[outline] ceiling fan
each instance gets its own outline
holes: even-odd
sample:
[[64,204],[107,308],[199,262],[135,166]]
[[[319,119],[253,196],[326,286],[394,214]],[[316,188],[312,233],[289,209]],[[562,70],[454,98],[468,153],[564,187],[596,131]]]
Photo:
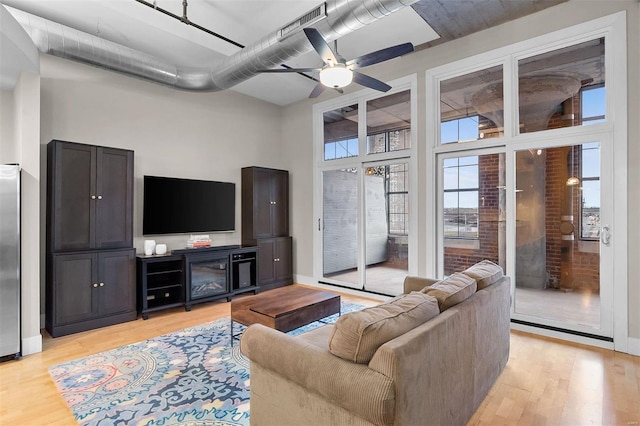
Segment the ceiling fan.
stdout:
[[320,95],[327,87],[337,89],[345,87],[354,82],[363,86],[384,92],[390,90],[391,86],[379,80],[354,70],[401,56],[414,51],[414,46],[410,43],[406,43],[371,52],[354,59],[347,61],[331,48],[318,30],[314,28],[304,28],[304,33],[315,50],[319,54],[325,65],[321,68],[286,68],[262,70],[258,71],[264,73],[319,72],[320,81],[312,91],[308,98],[314,98]]

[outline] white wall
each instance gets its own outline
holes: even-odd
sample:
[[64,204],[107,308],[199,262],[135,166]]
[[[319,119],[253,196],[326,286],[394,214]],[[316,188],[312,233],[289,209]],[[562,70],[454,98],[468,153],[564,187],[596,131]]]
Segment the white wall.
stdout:
[[[640,211],[640,145],[640,95],[640,43],[640,2],[632,0],[605,1],[573,0],[537,13],[442,45],[420,51],[403,58],[367,68],[366,73],[383,80],[390,80],[415,73],[418,78],[418,156],[419,182],[426,182],[426,171],[431,165],[431,159],[426,158],[423,144],[425,132],[424,86],[426,70],[471,56],[614,13],[623,10],[627,10],[628,50],[628,80],[629,100],[628,149],[629,161],[628,192],[629,242],[628,293],[629,307],[629,336],[633,342],[640,342],[640,261],[640,221],[636,220]],[[314,223],[312,200],[314,166],[312,162],[312,104],[338,95],[328,90],[318,100],[302,102],[283,108],[283,140],[293,183],[291,189],[293,212],[291,225],[292,233],[297,242],[294,252],[294,272],[299,279],[310,279],[313,275],[313,245]],[[418,241],[418,259],[428,259],[434,256],[427,241],[429,209],[425,201],[425,189],[418,192]],[[421,261],[418,270],[420,274],[425,274],[425,268]]]
[[40,291],[41,275],[40,248],[38,244],[40,240],[40,145],[40,76],[33,72],[22,72],[18,78],[14,90],[14,133],[16,162],[21,165],[21,284],[22,350],[23,356],[42,351],[42,337],[40,333]]
[[14,134],[14,99],[13,90],[0,90],[0,164],[13,163],[17,162],[17,158]]
[[[236,232],[211,234],[213,245],[240,244],[240,197],[241,167],[254,165],[287,169],[289,164],[283,160],[280,149],[281,133],[281,107],[230,91],[211,93],[187,93],[46,55],[41,56],[42,91],[41,103],[41,140],[43,153],[48,142],[53,139],[130,149],[134,151],[135,188],[134,193],[134,245],[140,253],[143,246],[142,225],[143,175],[154,175],[236,182]],[[150,237],[161,243],[167,243],[169,249],[184,248],[189,235],[157,236]],[[46,155],[42,154],[42,195],[46,194]],[[44,202],[42,203],[42,257],[44,260]],[[42,305],[44,306],[44,287],[42,287]]]

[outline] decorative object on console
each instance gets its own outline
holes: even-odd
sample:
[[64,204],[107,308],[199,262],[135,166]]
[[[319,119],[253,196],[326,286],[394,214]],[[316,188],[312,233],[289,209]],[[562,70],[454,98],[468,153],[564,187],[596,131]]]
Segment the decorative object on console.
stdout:
[[163,255],[167,253],[167,248],[166,244],[157,244],[155,250],[156,254],[159,255]]
[[211,247],[211,240],[209,236],[210,235],[191,235],[187,242],[187,248],[192,249],[194,248]]
[[144,243],[144,254],[148,256],[153,255],[156,244],[155,240],[145,240]]
[[133,184],[134,180],[133,151],[113,148],[53,140],[47,145],[47,226],[46,307],[45,318],[46,327],[51,336],[56,337],[136,319],[135,268],[135,250],[133,246]]

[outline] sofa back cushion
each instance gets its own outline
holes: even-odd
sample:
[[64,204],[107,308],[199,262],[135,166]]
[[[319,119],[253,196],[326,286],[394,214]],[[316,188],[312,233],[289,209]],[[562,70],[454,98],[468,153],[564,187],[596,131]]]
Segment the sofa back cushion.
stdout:
[[355,363],[368,363],[381,345],[405,333],[439,314],[438,302],[434,297],[418,292],[414,292],[399,296],[379,305],[343,315],[338,320],[333,328],[333,332],[329,341],[329,349],[332,354]]
[[424,288],[421,292],[434,297],[438,300],[439,308],[441,312],[465,300],[476,292],[477,286],[476,280],[462,273],[454,273],[444,280],[436,283]]
[[461,272],[464,274],[476,280],[477,284],[477,291],[485,288],[501,279],[503,276],[503,269],[498,265],[488,260],[484,260]]

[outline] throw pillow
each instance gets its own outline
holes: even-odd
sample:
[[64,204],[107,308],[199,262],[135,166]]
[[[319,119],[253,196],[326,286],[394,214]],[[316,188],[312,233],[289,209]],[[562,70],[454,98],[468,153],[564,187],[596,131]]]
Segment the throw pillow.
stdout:
[[481,290],[498,281],[503,277],[503,269],[498,265],[488,260],[484,260],[461,272],[464,274],[476,280],[477,284],[477,290]]
[[474,279],[462,273],[454,273],[444,280],[424,288],[421,292],[435,297],[438,301],[439,307],[441,312],[465,300],[476,292],[477,284]]
[[381,345],[405,333],[439,314],[438,304],[435,298],[419,292],[412,293],[399,296],[383,304],[346,314],[341,316],[336,323],[329,341],[329,351],[334,355],[349,361],[357,363],[368,363]]

